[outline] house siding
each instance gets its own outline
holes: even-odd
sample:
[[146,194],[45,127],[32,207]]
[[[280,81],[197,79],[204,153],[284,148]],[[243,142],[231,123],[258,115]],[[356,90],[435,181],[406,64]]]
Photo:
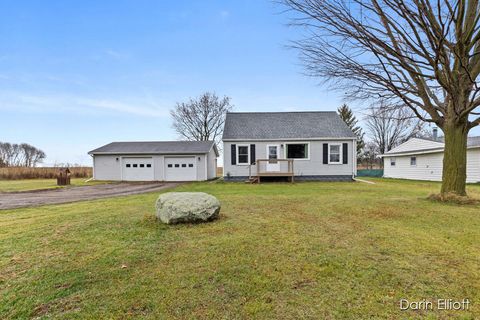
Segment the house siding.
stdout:
[[116,155],[94,155],[93,163],[94,169],[94,179],[97,180],[122,181],[122,157],[152,157],[154,168],[154,181],[165,181],[165,157],[195,157],[195,161],[197,166],[196,177],[197,182],[209,179],[207,175],[209,170],[214,170],[216,155],[212,148],[212,151],[208,154],[175,155],[151,155],[153,154],[124,155],[120,154]]
[[[442,180],[443,161],[443,152],[436,152],[438,153],[420,154],[398,156],[384,156],[384,177],[389,178],[396,178],[417,180],[440,181]],[[480,182],[480,149],[469,149],[467,152],[467,183],[473,183]],[[410,159],[412,156],[416,156],[416,166],[410,166]],[[391,158],[396,157],[396,166],[391,166]]]
[[[307,177],[322,176],[354,176],[356,165],[356,153],[354,145],[354,140],[313,140],[294,141],[290,140],[276,141],[252,141],[247,140],[243,141],[224,141],[224,150],[226,150],[224,154],[224,176],[237,177],[249,177],[249,165],[231,165],[231,144],[243,144],[248,145],[255,144],[256,159],[267,159],[267,145],[276,144],[284,146],[280,148],[280,159],[285,159],[285,143],[309,143],[310,155],[309,160],[297,159],[294,160],[294,172],[295,176],[303,176]],[[323,164],[323,143],[347,143],[348,147],[348,164]],[[256,173],[256,166],[252,164],[252,174]]]

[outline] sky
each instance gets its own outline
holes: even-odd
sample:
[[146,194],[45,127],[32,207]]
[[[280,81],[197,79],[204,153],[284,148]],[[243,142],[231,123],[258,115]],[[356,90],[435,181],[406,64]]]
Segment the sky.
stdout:
[[231,97],[235,111],[335,110],[343,102],[341,93],[318,86],[320,80],[303,75],[297,52],[287,48],[289,42],[299,37],[299,30],[287,26],[288,16],[280,12],[284,9],[270,0],[214,1],[107,0],[57,1],[16,1],[2,0],[0,8],[0,140],[15,143],[29,143],[45,151],[48,156],[44,164],[73,163],[92,165],[88,151],[113,141],[132,141],[175,140],[179,136],[173,131],[169,111],[178,103],[207,91]]

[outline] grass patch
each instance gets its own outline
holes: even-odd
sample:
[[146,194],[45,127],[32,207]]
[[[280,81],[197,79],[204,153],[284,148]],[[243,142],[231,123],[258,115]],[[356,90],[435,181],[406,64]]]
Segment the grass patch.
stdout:
[[[56,179],[27,179],[25,180],[0,180],[0,192],[12,192],[27,191],[47,189],[62,188],[66,186],[57,186]],[[84,178],[72,178],[71,181],[71,186],[79,186],[92,185],[106,183],[108,182],[103,181],[94,181],[84,182],[88,179]]]
[[[480,221],[479,206],[453,206],[427,200],[428,195],[439,190],[436,183],[401,182],[375,179],[376,184],[307,182],[295,184],[264,184],[256,185],[223,182],[190,184],[179,187],[175,191],[204,191],[218,197],[222,204],[220,219],[207,224],[164,226],[153,218],[156,193],[36,208],[0,211],[0,319],[32,318],[221,319],[346,319],[453,318],[474,319],[480,317]],[[469,311],[399,311],[399,301],[403,298],[412,300],[447,298],[458,299],[468,298],[472,303]],[[480,186],[468,186],[470,194],[479,194]]]
[[480,203],[480,200],[469,196],[460,196],[454,193],[440,194],[442,193],[437,193],[429,195],[428,199],[435,201],[454,204],[461,205],[475,205]]

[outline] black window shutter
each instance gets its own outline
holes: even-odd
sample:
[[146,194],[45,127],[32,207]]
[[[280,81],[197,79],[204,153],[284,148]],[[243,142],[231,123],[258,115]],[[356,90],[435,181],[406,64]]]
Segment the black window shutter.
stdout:
[[347,143],[343,143],[343,164],[348,164],[348,145]]
[[231,147],[231,163],[232,165],[236,165],[236,144],[232,144]]
[[256,161],[255,144],[251,144],[250,147],[250,164],[252,164]]
[[324,143],[323,146],[323,164],[328,164],[328,143]]

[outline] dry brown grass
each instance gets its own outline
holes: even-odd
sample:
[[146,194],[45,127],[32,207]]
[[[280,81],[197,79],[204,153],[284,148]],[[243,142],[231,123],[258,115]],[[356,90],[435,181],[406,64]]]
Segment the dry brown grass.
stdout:
[[427,199],[431,200],[446,203],[450,203],[460,205],[473,205],[478,204],[480,203],[480,199],[475,198],[470,196],[460,196],[456,194],[452,193],[443,194],[439,193],[440,194],[430,194]]
[[[33,168],[21,167],[9,167],[7,168],[0,168],[0,180],[8,180],[31,179],[52,179],[57,177],[58,172],[60,168],[56,167],[37,167]],[[91,167],[70,167],[71,175],[72,178],[84,178],[91,177],[93,172]]]

